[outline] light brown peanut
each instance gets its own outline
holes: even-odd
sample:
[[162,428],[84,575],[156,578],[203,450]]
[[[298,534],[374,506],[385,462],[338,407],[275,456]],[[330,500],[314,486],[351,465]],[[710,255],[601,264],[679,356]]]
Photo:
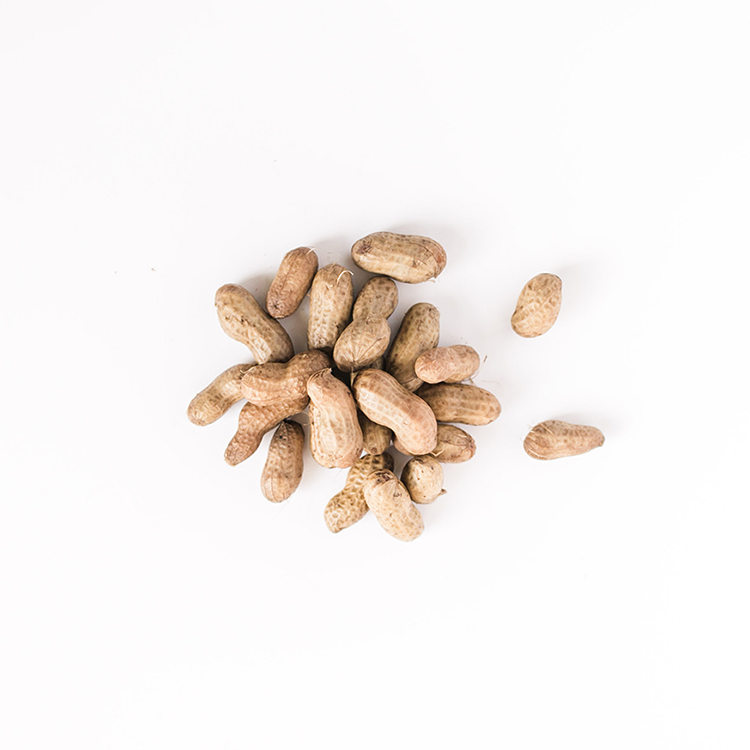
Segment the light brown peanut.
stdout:
[[297,354],[285,363],[268,363],[249,368],[242,379],[241,386],[242,396],[251,402],[261,405],[270,404],[282,399],[307,395],[307,380],[314,373],[331,367],[331,358],[325,353],[319,350],[310,350]]
[[422,353],[415,362],[415,375],[426,383],[458,383],[473,376],[480,367],[480,358],[478,354],[472,347],[465,345],[454,345],[449,347],[437,347]]
[[366,503],[384,530],[401,541],[411,541],[420,536],[424,529],[424,523],[420,512],[413,502],[402,482],[390,470],[381,470],[370,474],[364,481],[363,490]]
[[287,361],[294,353],[291,340],[279,322],[268,316],[247,289],[235,284],[227,284],[217,290],[215,300],[219,321],[222,328],[231,338],[246,345],[253,355],[257,363],[276,362]]
[[416,235],[407,235],[388,232],[377,232],[358,240],[352,247],[351,256],[356,265],[369,272],[386,275],[406,283],[419,283],[437,277],[445,267],[447,259],[445,251],[440,244],[429,238]]
[[562,282],[558,276],[547,273],[542,273],[532,278],[523,288],[519,296],[516,308],[511,318],[511,324],[514,331],[522,337],[536,337],[548,331],[556,321],[561,307],[561,300]]
[[261,477],[261,490],[263,494],[269,501],[278,503],[288,499],[297,489],[301,481],[303,470],[304,431],[300,424],[290,421],[283,421],[277,428],[271,440],[267,458]]
[[314,278],[310,291],[310,304],[308,324],[308,348],[321,350],[331,353],[340,334],[348,324],[353,301],[353,288],[351,272],[338,264],[333,263],[325,266],[318,271]]
[[368,369],[360,371],[354,379],[352,389],[358,406],[369,419],[392,430],[409,453],[420,455],[428,453],[434,449],[437,438],[437,423],[433,412],[423,400],[403,387],[389,374],[380,370]]
[[[442,463],[462,463],[468,461],[476,454],[476,444],[473,437],[465,431],[455,425],[438,423],[437,428],[437,442],[434,450],[429,453]],[[393,441],[395,449],[406,455],[410,455],[397,439]]]
[[408,309],[386,358],[386,371],[390,374],[403,386],[410,391],[415,391],[421,386],[423,381],[415,374],[415,363],[418,357],[427,350],[437,347],[439,339],[439,330],[440,314],[436,307],[428,303],[417,303]]
[[417,394],[429,404],[437,419],[442,422],[455,422],[472,425],[483,425],[488,424],[495,420],[501,412],[501,407],[496,397],[488,391],[479,387],[468,384],[441,384],[427,384],[421,387]]
[[443,468],[439,461],[431,455],[414,456],[407,462],[402,471],[401,480],[414,503],[423,504],[432,503],[436,498],[445,493],[443,486]]
[[389,428],[378,424],[369,419],[361,410],[358,410],[358,418],[363,436],[363,447],[366,453],[374,455],[379,455],[385,452],[390,445],[393,437],[392,432]]
[[381,455],[362,455],[349,470],[344,488],[331,499],[325,508],[324,516],[327,527],[331,532],[336,533],[352,525],[358,521],[367,513],[368,509],[364,496],[363,485],[366,478],[374,471],[385,469],[393,470],[393,458],[388,454]]
[[226,462],[233,466],[238,464],[245,460],[255,453],[261,442],[264,435],[278,425],[281,421],[301,412],[305,409],[308,403],[308,396],[277,401],[272,404],[261,406],[247,402],[240,411],[238,429],[227,447],[224,456]]
[[330,369],[317,372],[308,379],[307,390],[310,400],[310,445],[312,454],[317,463],[328,468],[344,468],[352,466],[362,453],[363,443],[362,433],[357,417],[357,408],[353,397],[348,387],[331,373]]
[[305,295],[310,288],[313,279],[318,269],[318,259],[316,254],[310,247],[301,247],[288,252],[283,259],[277,272],[270,286],[266,299],[266,308],[270,316],[277,319],[290,316],[298,309]]
[[571,424],[563,421],[555,420],[549,420],[538,424],[529,432],[524,441],[524,450],[534,459],[547,460],[583,454],[602,445],[605,439],[603,433],[596,427]]
[[227,369],[218,376],[205,388],[193,398],[188,407],[187,414],[190,421],[196,425],[203,426],[213,423],[223,415],[231,406],[242,398],[241,385],[241,380],[244,374],[251,366],[247,364],[239,364]]

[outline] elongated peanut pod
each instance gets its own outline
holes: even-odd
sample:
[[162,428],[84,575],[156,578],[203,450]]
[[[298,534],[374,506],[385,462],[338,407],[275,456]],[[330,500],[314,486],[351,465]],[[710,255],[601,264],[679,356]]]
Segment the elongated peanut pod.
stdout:
[[415,391],[421,386],[423,381],[416,375],[415,364],[418,357],[424,352],[437,346],[439,341],[440,319],[439,310],[429,303],[417,303],[407,310],[386,359],[386,371],[408,390]]
[[389,428],[378,424],[369,419],[364,413],[358,410],[358,418],[363,436],[363,446],[366,453],[374,455],[379,455],[385,452],[390,445],[393,437],[392,432]]
[[495,420],[501,412],[501,407],[496,397],[488,391],[473,385],[465,384],[427,384],[421,387],[417,393],[431,408],[437,420],[443,422],[455,422],[473,425],[485,425]]
[[261,490],[265,498],[272,502],[281,502],[289,498],[297,489],[301,481],[303,470],[304,431],[299,423],[288,421],[282,421],[278,426],[271,440],[267,458],[261,477]]
[[320,269],[315,276],[310,291],[310,306],[308,324],[308,349],[320,349],[328,353],[332,352],[337,340],[349,321],[353,300],[352,273],[338,264],[329,264]]
[[289,317],[298,309],[305,295],[310,288],[314,276],[318,269],[318,259],[316,254],[310,247],[301,247],[288,252],[283,259],[267,293],[266,305],[269,315],[275,319]]
[[433,502],[436,498],[445,493],[443,486],[443,471],[442,466],[436,458],[430,455],[414,456],[407,462],[402,472],[401,479],[413,502],[420,504],[428,504]]
[[218,376],[205,388],[193,398],[188,407],[187,414],[190,421],[196,425],[203,426],[213,423],[223,415],[231,406],[242,398],[241,385],[241,380],[244,374],[251,366],[247,364],[239,364],[227,369]]
[[365,480],[363,487],[365,501],[383,529],[400,541],[411,541],[420,536],[424,529],[424,523],[420,512],[413,503],[409,494],[402,482],[390,470],[381,470],[370,474]]
[[242,396],[251,402],[261,405],[270,404],[280,399],[305,396],[307,392],[307,380],[314,373],[331,367],[331,357],[319,350],[311,350],[297,354],[285,363],[268,363],[249,368],[241,381]]
[[444,270],[447,260],[446,253],[440,244],[429,238],[421,236],[400,234],[389,232],[376,232],[359,240],[353,245],[351,253],[353,261],[361,268],[370,272],[385,275],[406,283],[420,283],[436,277]]
[[556,321],[561,307],[561,301],[562,281],[558,276],[544,272],[532,278],[523,288],[519,296],[516,308],[511,318],[511,324],[514,331],[522,337],[536,337],[548,331]]
[[420,354],[415,363],[415,372],[418,378],[427,383],[437,383],[441,382],[458,383],[473,376],[480,367],[480,358],[478,354],[472,347],[464,345],[454,345],[449,347],[437,347]]
[[524,449],[533,459],[548,460],[564,457],[579,455],[603,445],[605,439],[603,433],[596,427],[571,424],[563,421],[555,420],[550,420],[538,424],[529,432],[524,441]]

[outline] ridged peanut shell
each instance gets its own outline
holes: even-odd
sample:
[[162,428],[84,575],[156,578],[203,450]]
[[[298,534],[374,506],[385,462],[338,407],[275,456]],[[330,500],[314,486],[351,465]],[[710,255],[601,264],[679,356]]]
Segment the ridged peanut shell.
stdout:
[[[476,454],[476,444],[474,438],[461,428],[450,424],[438,423],[437,430],[437,444],[430,454],[442,463],[462,463],[471,459]],[[396,450],[406,455],[410,455],[396,438],[393,443]]]
[[419,283],[437,277],[445,267],[447,259],[445,251],[439,243],[427,237],[386,232],[377,232],[360,239],[353,245],[351,253],[353,260],[357,266],[372,273],[382,274],[406,283]]
[[352,319],[369,316],[377,316],[389,318],[396,308],[398,303],[398,291],[395,282],[390,278],[383,276],[378,276],[368,280],[363,286],[354,303],[352,310]]
[[511,324],[514,331],[522,337],[536,337],[545,333],[550,329],[557,319],[561,305],[562,282],[558,276],[544,272],[532,278],[523,288],[519,296],[516,308],[511,318]]
[[432,455],[414,456],[407,462],[402,471],[401,480],[414,503],[423,504],[431,503],[446,491],[443,488],[443,469],[441,463]]
[[272,502],[281,502],[289,498],[297,489],[301,481],[303,470],[304,431],[299,423],[284,420],[277,428],[271,440],[267,458],[261,477],[261,490],[265,498]]
[[358,410],[358,418],[363,436],[363,447],[366,453],[374,455],[379,455],[385,452],[391,444],[393,436],[392,432],[389,428],[378,424],[369,419],[361,410]]
[[308,348],[332,352],[338,338],[349,322],[353,301],[352,273],[338,264],[329,264],[320,269],[315,276],[310,291],[310,301],[308,325]]
[[336,342],[333,352],[333,357],[338,368],[344,372],[351,372],[368,367],[386,352],[390,341],[391,330],[385,317],[369,315],[357,318],[345,328]]
[[383,529],[398,540],[405,541],[411,541],[420,536],[424,529],[424,523],[420,512],[413,502],[402,482],[389,470],[381,470],[370,474],[365,480],[363,487],[364,496],[368,507],[373,513]]
[[386,359],[386,371],[408,390],[415,391],[422,385],[422,381],[415,372],[415,363],[420,355],[438,346],[440,327],[440,314],[436,307],[428,303],[417,303],[407,310]]
[[305,295],[310,288],[313,279],[318,269],[318,259],[316,254],[310,247],[299,247],[287,253],[284,257],[267,293],[266,302],[266,308],[270,316],[276,319],[288,317],[298,309]]
[[524,449],[533,459],[548,460],[564,457],[579,455],[601,446],[605,439],[603,433],[596,427],[571,424],[563,421],[555,420],[548,420],[533,427],[524,440]]
[[203,426],[213,423],[223,415],[233,404],[242,399],[241,381],[244,374],[251,366],[247,364],[239,364],[229,368],[216,377],[211,383],[193,398],[188,407],[187,414],[190,421],[196,425]]
[[242,379],[241,386],[242,396],[251,402],[261,405],[270,404],[280,399],[287,399],[291,397],[301,397],[307,395],[307,380],[314,373],[331,367],[331,358],[325,353],[319,350],[310,350],[297,354],[285,363],[267,363],[249,368]]
[[417,394],[429,405],[439,422],[455,422],[472,425],[483,425],[488,424],[495,420],[501,412],[501,406],[497,399],[491,392],[476,386],[468,384],[426,384],[420,388]]
[[480,358],[478,354],[472,347],[465,345],[454,345],[449,347],[437,347],[424,352],[415,360],[415,375],[426,383],[458,383],[473,376],[480,367]]

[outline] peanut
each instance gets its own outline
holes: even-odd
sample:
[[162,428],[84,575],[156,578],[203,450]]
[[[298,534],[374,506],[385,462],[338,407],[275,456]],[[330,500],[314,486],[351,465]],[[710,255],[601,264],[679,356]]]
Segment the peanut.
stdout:
[[523,288],[519,296],[516,308],[511,318],[511,324],[515,332],[523,337],[536,337],[548,331],[556,321],[561,307],[561,300],[562,282],[558,276],[544,272],[532,278]]
[[363,436],[357,417],[357,408],[350,389],[327,369],[315,373],[308,379],[307,390],[310,400],[310,445],[313,458],[321,465],[328,468],[344,468],[352,466],[361,455],[363,444]]
[[382,425],[377,424],[370,419],[360,410],[358,410],[358,418],[363,437],[363,447],[366,453],[374,455],[379,455],[383,453],[387,450],[391,443],[393,435],[390,429]]
[[576,425],[557,420],[550,420],[538,424],[531,429],[524,441],[524,450],[534,459],[547,460],[583,454],[602,445],[605,439],[603,434],[599,429],[590,426]]
[[315,276],[310,291],[310,304],[308,324],[308,348],[321,350],[331,353],[340,334],[348,324],[353,301],[352,273],[338,264],[329,264],[320,269]]
[[349,470],[344,488],[331,499],[325,508],[324,515],[326,524],[331,532],[336,533],[352,525],[361,519],[367,512],[368,508],[364,498],[363,484],[368,475],[375,471],[384,469],[393,470],[393,458],[388,454],[381,455],[362,455]]
[[401,541],[410,541],[415,539],[424,531],[424,523],[420,512],[413,503],[405,486],[390,470],[379,470],[369,475],[364,481],[363,488],[365,502],[385,531]]
[[[476,445],[473,437],[460,428],[450,424],[438,423],[437,428],[437,443],[430,455],[435,457],[442,463],[461,463],[469,460],[475,455]],[[394,446],[399,452],[409,455],[398,440],[394,440]]]
[[225,333],[235,340],[245,344],[250,350],[257,363],[287,361],[294,353],[291,340],[281,324],[266,314],[251,294],[241,286],[234,284],[227,284],[217,290],[215,300],[220,324]]
[[409,453],[420,455],[428,453],[435,448],[437,437],[437,422],[433,412],[423,400],[403,387],[388,373],[373,369],[359,371],[353,382],[352,389],[359,408],[371,420],[392,430]]
[[386,359],[386,371],[392,375],[400,384],[410,391],[416,391],[422,384],[422,380],[415,374],[415,362],[420,355],[428,350],[436,347],[439,340],[439,325],[440,315],[438,309],[428,303],[417,303],[408,309],[406,313]]
[[196,425],[203,426],[213,423],[223,415],[231,406],[242,398],[241,385],[241,379],[250,366],[246,364],[238,364],[226,370],[214,379],[210,384],[194,397],[188,406],[187,415],[190,421]]
[[288,499],[297,489],[301,481],[303,469],[304,430],[298,422],[283,421],[277,428],[271,440],[267,458],[261,477],[261,490],[263,494],[269,501],[278,503]]
[[270,316],[276,319],[288,317],[298,309],[305,295],[310,288],[313,279],[318,269],[318,259],[316,253],[309,247],[300,247],[287,253],[283,259],[277,272],[270,286],[266,299],[266,308]]
[[473,385],[465,384],[441,384],[424,385],[420,388],[417,394],[430,406],[435,415],[436,419],[442,422],[455,422],[472,425],[482,425],[489,424],[497,418],[501,411],[501,407],[496,397],[488,391]]
[[352,248],[351,255],[356,265],[369,272],[386,275],[406,283],[420,283],[436,277],[445,269],[447,258],[442,246],[430,238],[414,235],[407,235],[388,232],[376,232],[357,241]]
[[439,461],[431,455],[414,456],[407,462],[402,471],[401,480],[414,503],[423,504],[432,503],[436,498],[445,493],[443,486],[443,470]]
[[437,347],[422,353],[415,362],[415,375],[426,383],[437,383],[441,382],[458,383],[473,376],[480,367],[480,358],[478,354],[472,347],[464,345],[454,345],[449,347]]
[[307,395],[307,379],[316,372],[331,367],[331,358],[320,350],[310,350],[297,354],[285,363],[268,363],[249,368],[241,381],[242,396],[251,402],[261,405],[270,404],[280,399]]

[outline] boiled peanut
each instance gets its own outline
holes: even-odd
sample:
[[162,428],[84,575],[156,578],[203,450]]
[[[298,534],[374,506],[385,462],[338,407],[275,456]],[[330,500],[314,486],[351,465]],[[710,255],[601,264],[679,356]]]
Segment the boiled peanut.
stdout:
[[[442,463],[461,463],[469,460],[475,455],[476,445],[473,437],[460,428],[450,424],[438,423],[437,428],[437,443],[430,455],[436,458]],[[399,452],[409,455],[397,439],[394,442],[394,446]]]
[[310,303],[308,325],[308,348],[321,350],[331,353],[340,334],[348,324],[353,301],[352,273],[338,264],[329,264],[320,269],[315,276],[310,291]]
[[300,247],[286,254],[270,286],[266,299],[266,308],[270,316],[277,319],[290,316],[298,309],[305,295],[310,288],[313,279],[318,269],[318,259],[316,253],[309,247]]
[[289,498],[297,489],[301,481],[303,469],[304,430],[298,422],[283,421],[278,426],[271,440],[267,458],[261,477],[261,489],[264,496],[271,502],[281,502]]
[[344,488],[332,498],[327,505],[324,512],[325,523],[331,532],[336,533],[352,525],[361,519],[367,513],[368,508],[364,498],[363,485],[366,478],[374,471],[385,469],[393,470],[393,458],[388,454],[381,455],[362,455],[349,470]]
[[422,353],[415,362],[415,375],[426,383],[437,383],[441,382],[458,383],[473,376],[480,367],[480,358],[478,354],[472,347],[464,345],[454,345],[449,347],[437,347]]
[[421,514],[413,502],[402,482],[389,470],[381,470],[370,474],[365,480],[363,486],[363,491],[366,504],[373,513],[383,529],[396,538],[402,541],[410,541],[415,539],[424,531],[424,524]]
[[442,246],[430,238],[414,235],[407,235],[388,232],[376,232],[357,241],[352,248],[351,255],[356,265],[369,272],[386,275],[405,283],[420,283],[436,277],[445,269],[447,258]]
[[363,436],[363,447],[366,453],[374,455],[380,455],[390,446],[392,439],[392,432],[389,428],[378,424],[369,419],[364,413],[358,410],[358,418]]
[[269,404],[281,399],[307,395],[307,379],[315,372],[332,367],[330,356],[319,350],[311,350],[297,354],[285,363],[268,363],[249,368],[241,381],[242,396],[251,402],[261,405]]
[[436,419],[442,422],[455,422],[472,425],[482,425],[489,424],[497,418],[502,410],[497,398],[487,390],[468,384],[441,384],[427,384],[421,387],[417,393],[431,408],[435,415]]
[[524,450],[534,459],[547,460],[583,454],[602,445],[605,439],[603,433],[597,428],[589,426],[577,425],[557,420],[549,420],[538,424],[529,432],[524,441]]
[[543,334],[549,330],[557,319],[561,305],[562,282],[558,276],[547,273],[542,273],[532,278],[523,288],[519,296],[516,308],[511,318],[511,325],[516,333],[524,337],[535,337]]
[[238,364],[226,370],[219,375],[205,388],[193,398],[188,407],[187,414],[190,421],[199,426],[204,426],[214,422],[224,414],[231,406],[242,398],[241,385],[241,380],[244,374],[251,366],[247,364]]
[[439,339],[439,327],[440,315],[438,309],[428,303],[417,303],[407,310],[386,359],[386,371],[390,374],[403,386],[410,391],[415,391],[421,386],[423,381],[415,374],[415,363],[418,357],[426,351],[437,347]]
[[220,324],[225,333],[248,347],[258,363],[287,361],[294,353],[291,340],[279,322],[268,316],[247,289],[235,284],[227,284],[217,290],[215,300]]
[[439,461],[431,455],[414,456],[407,462],[402,471],[401,480],[408,492],[413,502],[420,504],[428,504],[433,502],[436,498],[445,493],[443,486],[443,470]]

